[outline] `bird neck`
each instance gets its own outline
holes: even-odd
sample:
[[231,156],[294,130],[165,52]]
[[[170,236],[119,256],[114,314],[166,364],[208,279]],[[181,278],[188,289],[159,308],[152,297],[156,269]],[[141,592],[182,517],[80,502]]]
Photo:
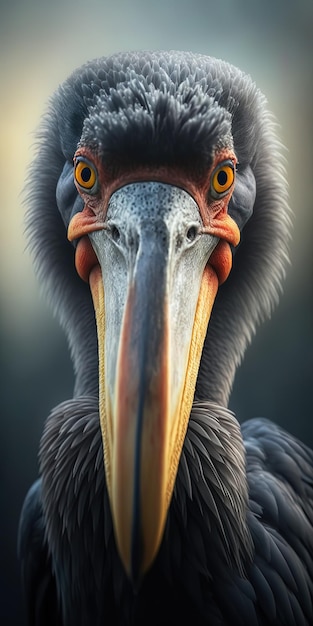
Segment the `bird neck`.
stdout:
[[[190,543],[195,542],[194,548],[191,552],[195,567],[209,571],[216,567],[217,562],[225,563],[242,574],[251,557],[252,541],[247,525],[248,493],[244,447],[239,423],[230,411],[214,403],[204,402],[195,402],[192,410],[179,468],[172,506],[187,531],[184,535]],[[199,545],[203,545],[203,550],[199,550]]]

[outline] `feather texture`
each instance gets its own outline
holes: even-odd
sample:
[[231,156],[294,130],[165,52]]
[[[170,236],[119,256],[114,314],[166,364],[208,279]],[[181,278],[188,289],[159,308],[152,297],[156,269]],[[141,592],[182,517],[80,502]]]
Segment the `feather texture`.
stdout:
[[[265,99],[248,76],[225,62],[193,53],[125,53],[92,61],[73,73],[54,95],[39,132],[37,156],[30,177],[27,228],[38,277],[68,337],[76,378],[74,398],[56,407],[47,420],[40,447],[40,478],[26,497],[20,523],[19,548],[30,626],[99,626],[105,623],[127,625],[190,622],[197,626],[238,625],[308,626],[313,623],[313,452],[272,423],[261,419],[247,421],[241,428],[227,407],[235,371],[257,327],[270,313],[278,298],[288,259],[290,221],[282,152]],[[95,149],[113,171],[123,160],[134,165],[179,163],[185,171],[209,166],[215,146],[232,145],[238,159],[237,183],[228,209],[241,231],[241,244],[234,254],[232,274],[218,291],[203,350],[195,396],[162,543],[154,564],[136,593],[128,581],[117,553],[105,479],[99,417],[97,345],[94,313],[89,287],[78,278],[74,266],[75,249],[65,236],[70,219],[84,207],[73,183],[73,156],[81,140]]]

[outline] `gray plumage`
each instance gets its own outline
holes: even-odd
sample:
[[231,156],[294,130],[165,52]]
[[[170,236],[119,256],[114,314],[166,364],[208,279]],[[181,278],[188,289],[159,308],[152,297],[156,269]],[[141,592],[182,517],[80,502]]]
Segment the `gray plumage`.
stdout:
[[[74,398],[53,410],[46,423],[40,449],[40,478],[26,497],[20,524],[19,548],[30,625],[158,624],[163,623],[226,624],[310,625],[313,621],[312,599],[313,589],[313,453],[304,445],[267,420],[252,420],[240,426],[227,407],[235,371],[259,323],[269,315],[278,298],[287,262],[290,225],[286,184],[280,146],[264,98],[247,76],[227,63],[199,55],[172,52],[127,54],[96,60],[77,70],[55,93],[41,127],[37,157],[30,174],[27,226],[38,277],[67,335],[76,374]],[[213,147],[232,143],[238,159],[236,186],[228,209],[241,231],[241,243],[234,255],[233,269],[226,283],[219,289],[208,328],[197,380],[196,392],[162,544],[156,560],[137,593],[133,591],[117,555],[104,473],[102,442],[99,425],[97,342],[93,307],[89,287],[78,278],[74,266],[74,249],[65,236],[71,217],[83,207],[73,182],[73,156],[79,142],[99,150],[112,172],[118,169],[121,160],[137,165],[178,165],[187,172],[191,166],[198,171],[212,162]]]

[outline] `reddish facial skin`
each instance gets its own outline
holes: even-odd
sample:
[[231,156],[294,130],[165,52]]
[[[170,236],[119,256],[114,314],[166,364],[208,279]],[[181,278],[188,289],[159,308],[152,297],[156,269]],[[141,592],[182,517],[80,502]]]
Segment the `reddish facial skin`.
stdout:
[[236,246],[240,239],[240,231],[233,219],[228,214],[228,206],[234,187],[234,182],[228,192],[219,199],[215,199],[210,196],[211,177],[218,164],[226,160],[231,160],[236,167],[236,158],[233,152],[225,149],[219,152],[216,156],[211,167],[205,176],[198,178],[187,178],[185,173],[174,167],[140,168],[135,170],[125,169],[116,176],[111,175],[106,171],[99,159],[94,157],[87,148],[81,148],[75,153],[74,162],[80,157],[84,157],[95,164],[98,174],[98,192],[94,195],[85,191],[76,183],[77,189],[85,203],[84,209],[73,217],[68,227],[68,239],[72,241],[78,239],[75,262],[77,271],[83,280],[88,281],[91,269],[97,264],[97,259],[88,238],[84,237],[93,231],[104,229],[108,203],[111,196],[117,189],[127,184],[142,181],[157,181],[170,184],[185,189],[194,199],[198,205],[203,224],[203,232],[218,237],[220,241],[210,258],[210,263],[217,273],[220,285],[227,279],[231,269],[232,257],[229,245]]

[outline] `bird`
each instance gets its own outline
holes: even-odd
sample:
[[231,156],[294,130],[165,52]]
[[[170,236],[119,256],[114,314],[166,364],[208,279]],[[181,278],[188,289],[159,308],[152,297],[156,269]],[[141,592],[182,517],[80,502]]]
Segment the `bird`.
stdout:
[[75,373],[74,397],[53,408],[44,425],[39,450],[39,477],[26,494],[19,522],[18,551],[27,619],[30,626],[85,626],[190,623],[196,626],[308,625],[313,623],[313,452],[305,444],[265,417],[239,422],[228,406],[235,373],[259,325],[270,316],[279,299],[288,263],[292,217],[289,205],[284,151],[265,97],[249,76],[226,61],[193,52],[141,51],[118,53],[85,63],[60,85],[52,97],[38,131],[37,153],[28,176],[26,230],[38,280],[66,335]]

